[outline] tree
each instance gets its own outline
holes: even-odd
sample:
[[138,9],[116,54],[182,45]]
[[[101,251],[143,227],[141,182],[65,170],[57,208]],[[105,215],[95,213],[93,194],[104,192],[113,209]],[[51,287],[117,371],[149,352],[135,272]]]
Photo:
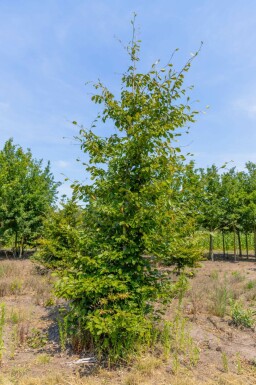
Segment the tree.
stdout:
[[[179,197],[183,195],[179,187],[184,158],[175,142],[181,128],[194,121],[197,111],[190,110],[189,99],[185,97],[187,91],[183,86],[184,74],[189,70],[192,59],[187,62],[180,72],[175,71],[171,63],[160,69],[154,64],[146,74],[137,72],[137,66],[139,59],[139,41],[135,40],[133,28],[133,38],[128,50],[131,62],[127,72],[123,74],[120,98],[116,98],[100,81],[95,86],[97,94],[92,96],[92,101],[103,106],[102,113],[98,116],[97,123],[111,123],[118,133],[110,133],[105,137],[97,136],[94,130],[96,124],[90,129],[81,129],[79,138],[82,150],[89,155],[89,163],[86,167],[94,183],[87,185],[77,184],[73,186],[76,196],[85,203],[84,214],[84,232],[80,239],[78,252],[72,251],[61,268],[54,261],[52,265],[59,277],[56,287],[58,295],[71,301],[72,325],[79,325],[97,349],[115,359],[122,357],[139,344],[150,340],[153,336],[157,320],[162,310],[161,306],[170,301],[174,288],[166,271],[158,268],[158,262],[168,262],[182,267],[195,264],[199,257],[199,253],[191,253],[195,226],[189,219],[186,205]],[[190,245],[190,253],[183,250]],[[184,239],[183,248],[181,253],[181,243]]]
[[33,245],[42,232],[43,219],[47,214],[52,204],[55,202],[58,184],[54,182],[53,176],[50,171],[50,164],[43,168],[42,160],[38,161],[32,158],[30,150],[26,152],[19,146],[13,144],[13,140],[11,139],[5,143],[4,147],[0,152],[0,181],[1,185],[0,192],[0,233],[2,240],[6,239],[13,244],[14,256],[22,256],[26,245]]
[[82,247],[81,245],[85,231],[84,224],[84,212],[75,201],[74,199],[60,202],[60,207],[54,210],[45,218],[43,226],[43,236],[39,241],[39,251],[35,254],[34,259],[39,261],[43,261],[45,266],[49,268],[61,269],[63,267],[65,268],[77,255],[80,251]]
[[[246,190],[247,198],[245,202],[248,211],[247,212],[247,218],[252,230],[253,230],[254,238],[254,255],[256,258],[256,164],[255,164],[251,162],[247,162],[246,164],[247,174],[247,179]],[[247,230],[248,232],[248,227]]]
[[212,261],[214,260],[214,256],[213,252],[214,248],[214,240],[213,235],[214,231],[220,229],[221,221],[224,216],[222,201],[221,188],[221,182],[218,168],[214,165],[210,166],[206,170],[202,169],[199,170],[200,180],[199,207],[199,216],[198,218],[199,224],[209,231],[209,255]]

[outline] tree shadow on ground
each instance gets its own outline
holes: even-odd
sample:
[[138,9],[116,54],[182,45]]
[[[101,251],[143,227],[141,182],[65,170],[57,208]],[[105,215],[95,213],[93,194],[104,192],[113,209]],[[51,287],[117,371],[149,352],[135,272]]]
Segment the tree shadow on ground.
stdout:
[[0,249],[0,260],[8,260],[6,259],[20,260],[29,259],[34,255],[35,251],[34,249],[25,251],[23,255],[21,257],[17,257],[12,249]]
[[[236,255],[236,256],[232,253],[222,254],[224,253],[214,253],[213,256],[213,262],[218,261],[234,263],[239,262],[255,262],[256,264],[256,258],[253,254],[247,255],[249,256],[245,255],[239,256],[241,255]],[[208,252],[207,254],[204,255],[204,258],[208,260],[212,260]]]

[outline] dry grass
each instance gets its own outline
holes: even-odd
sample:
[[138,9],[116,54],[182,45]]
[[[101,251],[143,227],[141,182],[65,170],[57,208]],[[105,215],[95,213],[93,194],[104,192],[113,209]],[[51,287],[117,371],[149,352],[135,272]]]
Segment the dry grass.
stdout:
[[[155,350],[136,358],[130,366],[108,370],[95,367],[92,372],[82,367],[68,366],[67,363],[78,358],[77,356],[69,356],[60,352],[60,346],[55,346],[48,335],[49,327],[56,334],[57,322],[53,304],[57,303],[52,293],[52,280],[48,273],[36,268],[30,261],[0,260],[0,301],[6,304],[6,316],[4,328],[5,336],[5,346],[3,363],[0,374],[0,385],[131,385],[256,385],[256,370],[253,363],[237,355],[235,351],[226,350],[226,345],[232,344],[237,332],[242,332],[229,325],[230,315],[230,298],[239,299],[245,307],[254,307],[256,300],[256,272],[254,264],[248,265],[247,271],[242,264],[226,265],[206,262],[201,270],[197,271],[195,277],[191,279],[191,288],[185,297],[183,309],[177,322],[176,302],[174,301],[166,318],[168,329],[165,351],[163,346],[157,346]],[[243,335],[253,340],[253,330],[245,331]],[[73,374],[80,369],[83,376]],[[240,346],[235,339],[234,343],[235,349]],[[223,357],[227,358],[227,365],[223,365]],[[53,306],[50,312],[47,306]]]
[[49,274],[43,275],[39,275],[37,272],[36,266],[27,260],[5,260],[1,261],[0,268],[0,297],[17,296],[23,295],[29,292],[33,293],[34,300],[36,304],[45,303],[51,298],[52,284],[52,279]]
[[90,376],[86,378],[81,378],[77,375],[69,376],[65,376],[61,373],[52,375],[47,375],[43,377],[30,377],[30,376],[18,374],[16,378],[11,379],[0,377],[0,385],[153,385],[157,384],[166,385],[255,385],[256,377],[250,373],[246,375],[224,374],[217,376],[212,380],[199,380],[190,373],[186,373],[184,372],[175,376],[171,375],[160,375],[153,374],[150,378],[146,378],[139,373],[130,373],[123,376],[122,373],[116,373],[116,378],[97,376]]

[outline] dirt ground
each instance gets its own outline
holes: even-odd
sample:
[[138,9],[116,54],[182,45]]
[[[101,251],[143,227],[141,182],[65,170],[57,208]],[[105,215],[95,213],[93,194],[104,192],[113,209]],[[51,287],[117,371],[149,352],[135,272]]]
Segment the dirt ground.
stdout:
[[[196,277],[192,282],[191,288],[184,310],[189,314],[191,325],[191,335],[199,346],[201,351],[199,364],[196,369],[198,378],[207,379],[211,373],[221,372],[224,371],[223,364],[224,357],[227,358],[228,371],[237,373],[237,366],[243,362],[254,367],[256,364],[256,336],[254,327],[250,328],[242,326],[238,327],[233,324],[228,309],[225,315],[222,317],[215,315],[214,306],[211,306],[210,299],[216,295],[214,286],[219,284],[226,285],[237,301],[243,303],[245,307],[251,309],[252,314],[256,308],[254,283],[256,280],[256,266],[255,262],[248,262],[244,261],[236,263],[219,261],[215,262],[206,261],[198,271]],[[256,377],[251,382],[256,385]]]
[[[253,260],[235,263],[227,261],[203,261],[201,267],[190,272],[189,289],[183,300],[180,317],[183,326],[179,331],[183,336],[183,341],[178,342],[177,354],[173,352],[168,358],[162,354],[145,353],[131,365],[113,370],[104,369],[93,363],[80,365],[75,362],[81,357],[61,348],[59,310],[64,304],[52,294],[52,277],[45,271],[40,269],[28,260],[4,260],[0,261],[0,384],[36,385],[79,384],[89,385],[104,384],[143,385],[236,384],[256,384],[256,336],[254,323],[256,306],[256,264]],[[232,303],[239,303],[240,309],[249,310],[245,314],[253,324],[249,327],[244,325],[244,318],[240,324],[235,324],[232,315]],[[174,300],[167,313],[167,318],[171,323],[177,311],[177,300]],[[182,349],[181,344],[191,346],[190,350]]]

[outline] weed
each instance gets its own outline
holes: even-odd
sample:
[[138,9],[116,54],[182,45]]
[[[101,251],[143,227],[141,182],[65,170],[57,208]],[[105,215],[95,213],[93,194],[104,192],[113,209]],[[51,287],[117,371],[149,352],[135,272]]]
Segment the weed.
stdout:
[[55,298],[53,297],[49,297],[49,298],[45,300],[44,306],[46,307],[50,307],[55,305]]
[[13,367],[11,370],[11,377],[15,384],[20,384],[19,380],[28,372],[28,367],[26,366],[16,366],[18,367]]
[[235,326],[242,326],[247,328],[251,328],[255,325],[255,321],[253,317],[256,313],[250,309],[244,309],[241,303],[236,301],[230,301],[232,322]]
[[23,345],[26,341],[28,337],[29,331],[29,324],[24,322],[23,322],[19,325],[18,334],[18,339],[20,344]]
[[224,317],[227,312],[227,307],[231,298],[233,297],[232,292],[229,290],[226,279],[225,277],[224,281],[220,281],[218,278],[216,278],[214,284],[212,299],[212,304],[211,309],[210,309],[213,314],[220,317]]
[[256,280],[251,280],[247,282],[245,286],[245,289],[250,290],[256,287]]
[[172,369],[174,374],[177,375],[178,372],[180,367],[180,362],[179,357],[177,353],[174,353],[172,361]]
[[179,306],[180,308],[184,297],[184,296],[188,289],[188,279],[185,274],[181,274],[178,281],[177,282],[175,286],[176,288],[178,300]]
[[200,350],[193,340],[192,337],[189,337],[188,342],[188,350],[189,360],[192,367],[193,365],[193,367],[197,365],[199,361],[200,357]]
[[27,341],[28,346],[34,349],[37,349],[42,347],[46,345],[47,341],[47,337],[46,334],[41,331],[41,330],[33,328],[30,335],[28,336]]
[[19,323],[20,317],[19,318],[19,313],[12,309],[10,317],[10,321],[14,324],[15,324]]
[[18,295],[21,294],[23,285],[23,281],[19,279],[14,279],[10,284],[10,293],[14,295]]
[[198,314],[202,311],[203,304],[205,301],[205,290],[204,290],[201,288],[193,288],[189,293],[189,299],[191,303],[192,307],[191,308],[190,313],[193,314],[193,318],[196,319]]
[[8,322],[15,325],[16,324],[20,324],[25,321],[29,320],[31,316],[31,310],[26,309],[28,308],[20,307],[12,307],[12,308],[9,314],[8,315]]
[[212,273],[211,271],[210,278],[214,280],[218,280],[219,278],[219,274],[217,270],[214,270]]
[[43,305],[46,306],[46,305],[52,298],[51,292],[52,290],[52,286],[51,286],[47,277],[42,277],[39,282],[36,279],[34,280],[38,282],[34,282],[32,279],[31,287],[32,285],[34,292],[35,290],[35,304],[39,305]]
[[222,357],[221,355],[223,367],[223,371],[227,373],[229,371],[228,358],[226,353],[224,352],[222,352]]
[[[193,339],[190,335],[188,328],[187,321],[179,311],[172,322],[167,322],[165,323],[161,337],[161,341],[163,348],[163,355],[166,360],[172,352],[173,354],[173,364],[174,368],[178,366],[177,360],[179,360],[179,356],[181,356],[186,360],[188,360],[191,366],[196,366],[199,360],[200,354],[200,350],[196,345]],[[172,370],[175,372],[175,369]]]
[[236,356],[236,361],[237,373],[238,375],[242,374],[242,366],[241,357],[239,353],[237,353]]
[[162,362],[159,358],[152,356],[147,356],[139,359],[137,363],[135,365],[135,369],[140,373],[145,376],[149,376],[153,375],[154,370],[160,367]]
[[66,348],[68,333],[68,318],[66,315],[63,319],[59,319],[58,321],[58,325],[59,335],[61,351],[64,352]]
[[6,279],[1,279],[0,284],[0,297],[3,297],[7,295],[8,293],[9,285],[9,281]]
[[14,325],[14,326],[11,333],[10,351],[10,359],[14,359],[15,355],[15,352],[17,347],[19,343],[19,334],[18,325]]
[[231,281],[234,283],[238,283],[243,281],[245,280],[245,276],[238,271],[233,271],[231,274],[232,278],[231,276]]
[[49,364],[51,360],[51,356],[45,353],[41,354],[36,357],[36,363],[38,364],[45,365]]
[[4,278],[8,277],[19,276],[19,270],[18,265],[14,263],[11,261],[6,260],[1,262],[0,271],[0,278]]
[[161,338],[161,340],[163,348],[163,354],[165,359],[167,359],[169,356],[171,348],[171,337],[170,324],[169,322],[165,322],[162,333]]

